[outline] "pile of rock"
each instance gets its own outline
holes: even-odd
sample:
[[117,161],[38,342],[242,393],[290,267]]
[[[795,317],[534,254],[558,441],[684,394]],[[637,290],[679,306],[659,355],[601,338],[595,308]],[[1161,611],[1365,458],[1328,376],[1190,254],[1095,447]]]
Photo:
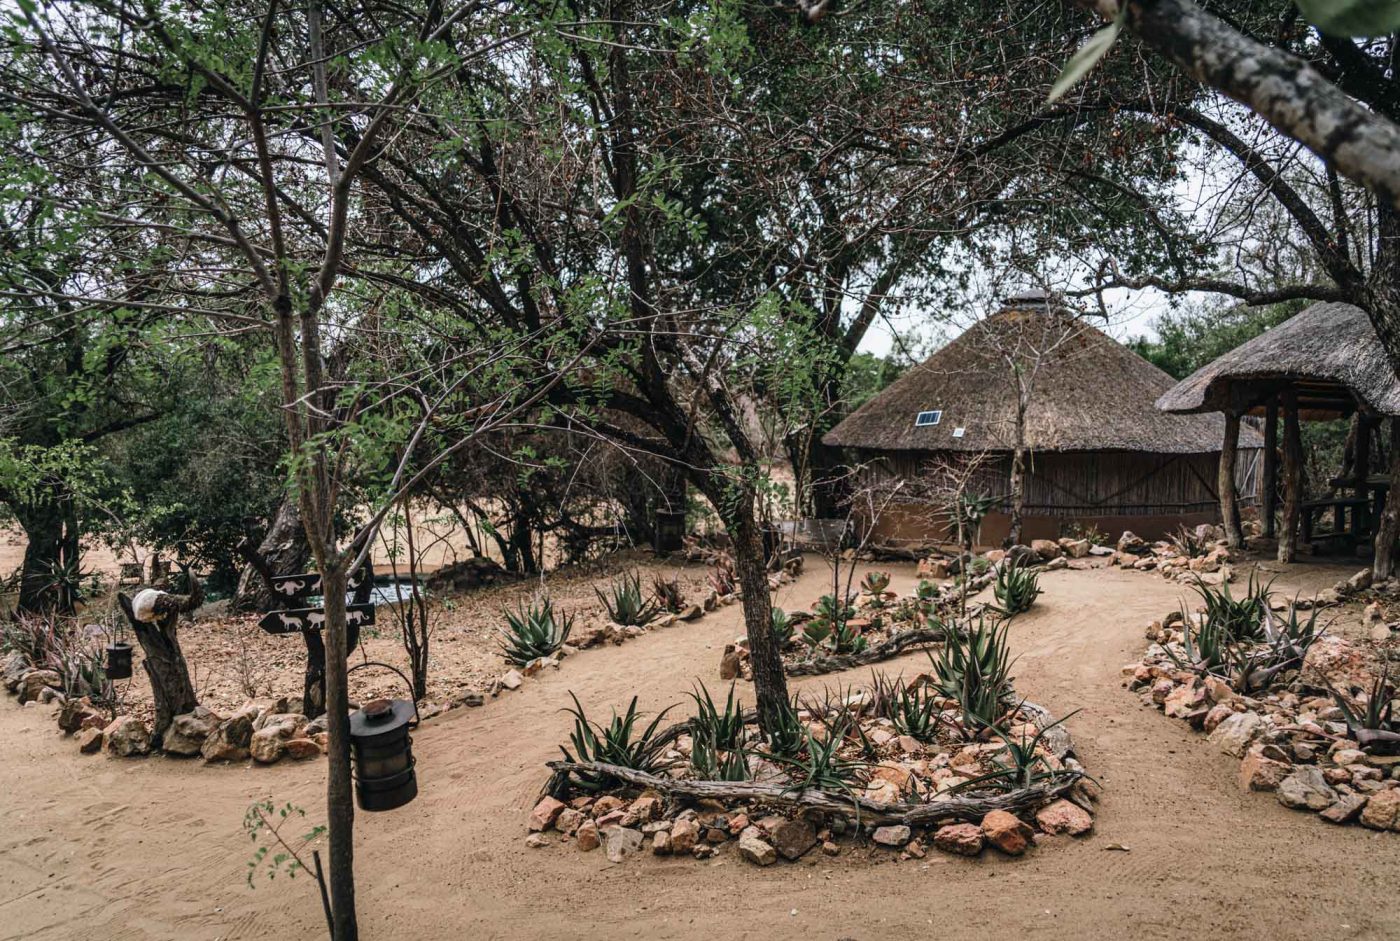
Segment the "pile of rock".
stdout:
[[588,852],[601,848],[610,862],[618,863],[634,855],[689,856],[703,860],[729,851],[753,865],[766,866],[782,861],[795,862],[814,851],[833,857],[855,845],[872,846],[876,852],[892,852],[901,860],[924,859],[929,847],[952,855],[976,857],[987,847],[1016,857],[1053,835],[1082,836],[1092,831],[1093,817],[1082,806],[1061,798],[1024,817],[1000,809],[989,812],[978,822],[951,823],[922,829],[896,823],[859,831],[848,817],[808,809],[800,812],[758,805],[730,808],[713,800],[701,800],[693,806],[669,809],[659,793],[645,791],[629,800],[616,795],[578,797],[566,803],[546,795],[531,812],[526,846],[539,849],[556,842]]
[[1241,790],[1273,792],[1284,806],[1316,813],[1325,821],[1335,824],[1359,823],[1373,829],[1400,832],[1400,755],[1371,754],[1359,747],[1329,690],[1339,690],[1352,697],[1364,696],[1381,668],[1376,650],[1338,637],[1322,636],[1311,645],[1300,669],[1283,674],[1267,689],[1249,696],[1238,693],[1224,678],[1181,669],[1168,653],[1168,646],[1184,662],[1181,645],[1184,623],[1176,618],[1165,625],[1156,622],[1147,630],[1152,643],[1142,661],[1123,668],[1127,686],[1149,704],[1205,733],[1220,752],[1241,760],[1238,782]]

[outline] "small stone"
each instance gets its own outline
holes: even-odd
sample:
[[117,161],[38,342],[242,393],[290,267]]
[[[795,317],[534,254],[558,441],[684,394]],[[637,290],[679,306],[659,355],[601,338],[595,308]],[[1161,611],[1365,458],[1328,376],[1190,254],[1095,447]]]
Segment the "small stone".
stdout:
[[1360,821],[1363,826],[1373,829],[1382,830],[1400,831],[1400,789],[1390,789],[1373,793],[1360,813]]
[[746,860],[756,865],[763,866],[772,865],[777,859],[777,853],[773,846],[762,838],[762,831],[755,827],[749,827],[741,832],[737,845],[740,855]]
[[297,761],[308,760],[318,758],[323,754],[321,746],[316,740],[304,737],[295,737],[286,740],[284,744],[287,757]]
[[606,795],[599,798],[593,803],[591,808],[592,814],[595,819],[621,809],[625,806],[625,802],[616,796],[610,795]]
[[1209,741],[1218,746],[1221,751],[1234,757],[1243,757],[1252,739],[1261,731],[1264,721],[1258,714],[1251,712],[1234,713],[1222,721],[1209,736]]
[[786,859],[791,861],[799,858],[816,845],[817,837],[813,824],[805,818],[783,819],[768,831],[769,838],[778,852]]
[[546,847],[550,845],[549,839],[540,833],[531,833],[525,840],[525,845],[530,848],[535,849]]
[[45,669],[35,669],[25,672],[20,678],[18,687],[19,701],[22,704],[38,700],[42,691],[47,688],[62,688],[62,681],[60,676],[56,671]]
[[934,835],[933,840],[935,847],[942,851],[965,856],[977,856],[983,848],[983,831],[978,825],[967,823],[942,826]]
[[623,827],[614,826],[605,828],[601,832],[602,842],[607,857],[610,862],[617,863],[621,862],[641,849],[643,841],[643,835],[639,830]]
[[579,829],[587,818],[581,811],[571,808],[566,808],[559,813],[554,822],[555,829],[567,836],[574,835]]
[[585,852],[597,849],[600,844],[599,832],[596,823],[591,820],[586,820],[577,829],[575,839],[578,849]]
[[891,825],[877,828],[872,835],[873,841],[880,845],[890,847],[903,847],[911,837],[911,828],[906,825]]
[[833,857],[839,855],[840,851],[840,846],[829,840],[822,842],[821,850],[824,855]]
[[1290,773],[1292,766],[1265,755],[1264,747],[1256,746],[1250,749],[1241,762],[1238,781],[1242,791],[1274,791]]
[[1280,803],[1288,807],[1302,810],[1323,811],[1337,801],[1337,794],[1327,783],[1321,770],[1312,765],[1304,765],[1296,768],[1278,784],[1276,795]]
[[249,751],[254,761],[264,764],[270,764],[279,761],[286,753],[286,740],[282,737],[282,726],[265,727],[253,733],[250,742]]
[[1338,800],[1319,814],[1320,818],[1327,822],[1339,825],[1347,824],[1356,820],[1368,802],[1368,797],[1363,794],[1349,794],[1340,796]]
[[78,734],[79,749],[81,754],[94,754],[101,750],[104,738],[102,730],[92,727],[81,730]]
[[700,829],[698,822],[694,818],[680,817],[674,823],[671,830],[671,840],[673,853],[680,854],[691,852],[697,844],[699,839]]
[[1033,829],[1013,814],[1003,810],[994,810],[985,815],[981,822],[981,828],[987,842],[1008,855],[1017,856],[1022,855],[1031,844]]
[[500,685],[507,690],[515,690],[519,688],[523,685],[523,677],[520,671],[516,670],[510,670],[500,678]]
[[535,806],[529,818],[529,827],[531,831],[538,832],[548,830],[554,824],[566,807],[562,802],[550,796],[545,796]]
[[256,709],[246,707],[218,724],[215,729],[202,744],[200,753],[206,761],[241,760],[248,757],[248,750],[253,732],[253,721],[256,717]]
[[671,833],[665,830],[660,830],[652,833],[652,853],[655,855],[670,855],[673,849]]
[[103,741],[105,749],[109,752],[120,757],[132,757],[148,754],[151,749],[151,736],[149,730],[143,721],[133,716],[122,716],[110,723],[103,731]]
[[1076,836],[1088,833],[1093,828],[1093,818],[1088,812],[1067,800],[1061,799],[1053,802],[1036,813],[1036,821],[1041,830],[1051,835],[1066,834]]
[[189,713],[175,716],[163,736],[162,747],[166,753],[191,756],[200,754],[203,744],[219,725],[220,718],[204,707],[197,707]]

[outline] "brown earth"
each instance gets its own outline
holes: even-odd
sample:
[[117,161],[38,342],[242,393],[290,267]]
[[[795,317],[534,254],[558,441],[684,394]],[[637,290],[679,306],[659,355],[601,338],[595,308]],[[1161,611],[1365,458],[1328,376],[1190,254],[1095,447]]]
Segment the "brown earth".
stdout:
[[[1070,722],[1081,756],[1106,789],[1093,836],[1075,842],[1063,837],[1017,861],[986,854],[977,862],[931,853],[926,860],[900,863],[872,850],[757,870],[727,851],[710,863],[649,857],[616,866],[567,846],[526,849],[525,818],[569,721],[559,710],[572,688],[592,711],[638,696],[648,710],[679,701],[695,676],[713,682],[721,645],[740,629],[737,607],[615,647],[588,652],[482,709],[457,710],[415,734],[422,795],[405,809],[357,818],[359,914],[365,941],[455,938],[1046,938],[1389,938],[1400,936],[1400,841],[1358,828],[1332,829],[1311,815],[1285,810],[1268,794],[1239,793],[1236,765],[1183,725],[1144,707],[1121,686],[1120,667],[1141,654],[1145,623],[1175,606],[1181,589],[1153,575],[1107,570],[1048,574],[1040,604],[1013,626],[1019,690],[1057,712],[1082,709]],[[0,938],[207,939],[312,938],[324,932],[311,881],[243,882],[252,847],[239,825],[249,801],[266,796],[303,805],[317,818],[325,765],[207,768],[163,758],[139,762],[80,757],[39,709],[17,709],[10,699],[0,709],[0,803],[6,824],[0,844]],[[1277,588],[1317,590],[1350,571],[1310,565],[1294,568]],[[778,602],[790,607],[811,602],[828,577],[818,561]],[[899,589],[912,584],[912,571],[899,569]],[[915,653],[889,669],[922,664]],[[862,682],[865,670],[839,679]]]

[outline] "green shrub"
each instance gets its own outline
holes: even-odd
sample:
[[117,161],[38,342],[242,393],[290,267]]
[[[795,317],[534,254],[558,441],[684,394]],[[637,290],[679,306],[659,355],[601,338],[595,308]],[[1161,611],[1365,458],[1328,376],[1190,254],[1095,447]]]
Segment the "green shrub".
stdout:
[[[574,750],[560,746],[566,761],[605,763],[632,770],[653,774],[661,770],[666,743],[659,740],[656,734],[661,720],[672,707],[663,710],[645,727],[637,731],[640,715],[637,709],[637,697],[633,697],[624,715],[619,717],[614,709],[609,725],[603,726],[589,720],[575,694],[569,692],[575,706],[564,710],[574,715],[574,729],[569,738]],[[574,782],[585,790],[596,791],[617,783],[609,775],[580,771],[574,773]]]
[[966,630],[950,632],[937,656],[930,652],[929,656],[934,669],[934,684],[941,694],[958,702],[964,717],[964,723],[974,731],[993,726],[1000,717],[1012,693],[1010,670],[1013,662],[1007,641],[1007,622],[993,621],[990,625],[980,616],[975,627],[969,625]]
[[1020,564],[1008,563],[998,569],[993,588],[995,598],[1001,611],[1009,617],[1028,611],[1041,591],[1038,586],[1038,574],[1029,567]]

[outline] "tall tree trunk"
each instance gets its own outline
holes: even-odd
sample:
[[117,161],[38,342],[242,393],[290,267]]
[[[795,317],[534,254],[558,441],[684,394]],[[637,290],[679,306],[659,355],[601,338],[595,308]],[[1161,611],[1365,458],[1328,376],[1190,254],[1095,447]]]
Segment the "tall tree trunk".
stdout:
[[1400,539],[1400,418],[1392,418],[1390,422],[1390,450],[1388,468],[1391,483],[1377,527],[1374,546],[1373,575],[1375,580],[1387,579],[1395,575],[1395,551],[1397,539]]
[[[269,575],[288,575],[303,572],[309,563],[310,551],[301,523],[297,499],[293,496],[283,500],[274,517],[268,532],[256,551]],[[265,612],[277,606],[277,599],[273,598],[266,580],[254,565],[249,564],[242,570],[237,588],[230,603],[231,610],[238,612]]]
[[1273,538],[1277,532],[1276,518],[1277,508],[1278,464],[1278,405],[1276,400],[1271,400],[1267,406],[1265,422],[1265,446],[1263,458],[1262,489],[1260,504],[1263,521],[1263,536]]
[[1013,451],[1012,462],[1009,480],[1010,520],[1006,546],[1019,545],[1022,541],[1025,477],[1025,448],[1018,445]]
[[1243,544],[1235,482],[1240,424],[1240,414],[1233,410],[1226,410],[1225,415],[1225,428],[1218,468],[1217,486],[1223,524],[1228,547],[1232,549],[1239,549]]
[[1284,395],[1284,482],[1285,488],[1282,527],[1278,545],[1278,561],[1289,564],[1295,560],[1302,498],[1302,446],[1296,395],[1290,391]]
[[789,704],[787,686],[779,645],[772,631],[772,608],[761,532],[755,516],[752,493],[747,493],[738,500],[732,516],[732,538],[746,631],[749,642],[755,692],[761,727],[766,730],[774,729],[781,713]]
[[203,600],[202,585],[184,568],[190,582],[190,594],[186,596],[163,595],[157,603],[156,610],[161,615],[156,622],[140,621],[135,615],[132,600],[124,594],[118,594],[118,603],[144,652],[143,665],[151,685],[155,708],[155,719],[152,731],[152,741],[156,748],[162,747],[164,736],[175,716],[192,711],[198,703],[189,672],[178,638],[178,624],[181,613],[194,611]]
[[326,674],[325,688],[328,741],[327,809],[329,838],[330,884],[335,940],[343,941],[358,938],[353,871],[354,846],[353,842],[354,804],[352,791],[347,664],[349,649],[346,619],[346,575],[343,560],[322,570],[325,616]]
[[65,585],[54,577],[65,570],[76,572],[80,557],[79,526],[75,507],[59,485],[42,485],[33,499],[12,504],[14,514],[25,534],[27,541],[20,572],[19,592],[16,609],[20,613],[32,614],[44,612],[71,613],[76,600],[71,590],[77,587]]

